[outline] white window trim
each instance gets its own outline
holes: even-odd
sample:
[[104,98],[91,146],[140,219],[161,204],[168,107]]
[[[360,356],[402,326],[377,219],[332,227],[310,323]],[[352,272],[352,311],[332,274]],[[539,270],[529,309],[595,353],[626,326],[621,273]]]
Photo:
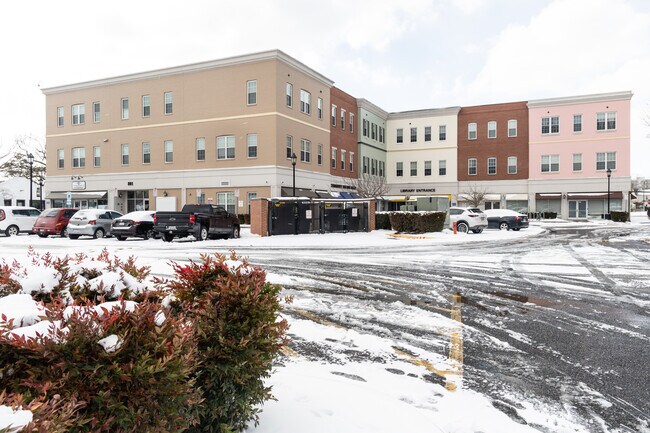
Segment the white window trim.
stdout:
[[[142,113],[141,113],[143,118],[147,118],[151,117],[151,99],[150,95],[142,95],[141,99],[142,109]],[[145,114],[145,107],[149,107],[149,114]],[[148,103],[146,106],[145,103],[145,98],[148,98]]]
[[[120,103],[121,116],[121,120],[128,120],[129,118],[130,113],[129,100],[128,98],[121,98]],[[127,106],[125,111],[124,104],[125,100]]]
[[[477,123],[473,122],[469,122],[471,123],[468,123],[468,132],[467,139],[470,140],[477,140],[478,134],[477,127]],[[470,133],[474,132],[474,138],[472,138],[470,134],[472,134]],[[471,127],[473,124],[473,132]]]
[[[599,133],[609,132],[616,131],[618,127],[618,118],[617,111],[610,111],[606,112],[597,112],[596,115],[596,132]],[[605,128],[603,129],[598,129],[597,122],[598,124],[598,114],[604,114],[605,116]],[[608,128],[608,119],[610,114],[613,114],[615,119],[616,124],[615,128]]]
[[[477,176],[478,174],[478,159],[476,158],[468,158],[468,176]],[[470,172],[471,164],[470,166],[470,161],[474,161],[475,162],[474,166],[475,172],[473,173]]]
[[[222,135],[216,137],[216,160],[220,161],[227,160],[234,160],[236,157],[236,143],[234,135]],[[219,138],[224,136],[224,148],[223,146],[224,153],[224,157],[219,159]],[[232,157],[228,157],[228,148],[232,148],[235,155]],[[228,137],[232,137],[232,146],[229,145]]]
[[[572,124],[571,126],[573,135],[574,134],[582,134],[584,130],[584,117],[581,113],[577,113],[572,115]],[[581,127],[580,131],[576,131],[574,130],[575,124],[575,116],[581,116],[581,124],[580,122]]]
[[[497,161],[498,163],[497,157],[488,157],[487,160],[487,173],[489,176],[493,176],[497,175],[498,171],[497,168],[498,168]],[[490,160],[494,160],[494,173],[490,173]]]
[[[128,166],[130,163],[130,152],[129,145],[125,143],[122,143],[120,148],[121,150],[120,156],[121,158],[121,165],[124,166]],[[128,161],[125,165],[124,160],[124,156],[128,156]],[[126,154],[124,151],[126,148]]]
[[[247,80],[246,85],[246,105],[248,106],[252,106],[257,105],[257,80],[255,79],[253,80]],[[250,95],[253,94],[254,92],[255,98],[255,102],[249,102],[250,100]],[[253,93],[250,89],[250,85],[251,83],[255,83],[255,89]]]
[[[584,161],[582,155],[584,154],[580,153],[574,153],[572,156],[572,171],[575,173],[579,173],[583,171],[584,165]],[[575,170],[574,166],[575,162],[575,157],[576,155],[580,155],[580,170]]]
[[[540,172],[543,174],[548,174],[559,173],[560,171],[560,155],[558,154],[550,154],[546,155],[541,155],[540,166]],[[549,171],[543,171],[542,169],[543,163],[543,159],[545,156],[549,158],[548,167],[549,165]],[[552,169],[552,157],[555,157],[553,156],[557,156],[557,162],[558,170],[554,171]]]
[[[514,155],[510,155],[512,156],[508,156],[507,163],[507,174],[510,175],[514,175],[518,173],[518,157]],[[511,173],[510,170],[511,165],[510,163],[510,159],[513,158],[515,159],[515,163],[514,168],[515,168],[514,172]]]
[[[204,162],[207,160],[206,149],[205,143],[206,145],[205,137],[197,137],[195,140],[195,161],[200,162]],[[204,158],[199,160],[198,155],[199,150],[203,150],[204,154]],[[202,139],[203,149],[199,149],[199,143]]]
[[287,108],[293,108],[293,84],[288,82],[287,81],[285,88],[285,94],[286,104]]
[[[488,121],[487,124],[487,139],[496,139],[497,137],[497,122],[495,121]],[[490,124],[494,123],[494,137],[490,137],[490,130],[491,132]]]
[[[560,128],[560,116],[554,116],[556,115],[552,116],[542,116],[540,124],[540,129],[541,135],[556,135],[560,134],[561,129]],[[546,118],[550,119],[549,120],[549,132],[546,133],[542,132],[541,128],[543,127],[543,119],[545,119]],[[558,131],[556,132],[552,132],[552,119],[557,117],[558,121]]]
[[[518,123],[517,119],[509,119],[507,123],[507,134],[508,138],[513,138],[518,136]],[[512,127],[511,129],[510,124],[512,122],[514,122],[514,130],[515,131],[514,135],[511,135],[510,130],[511,132]]]
[[[163,148],[164,152],[163,156],[163,160],[165,164],[172,164],[174,159],[174,150],[173,141],[171,140],[165,140],[163,143]],[[171,144],[171,152],[169,152],[168,153],[167,146],[169,144]],[[167,159],[167,154],[171,153],[171,159],[169,162]]]
[[[101,147],[99,146],[93,146],[93,167],[101,167]],[[99,164],[96,163],[96,158],[97,158],[95,150],[99,150],[99,156],[98,154],[99,160]]]
[[[173,92],[169,91],[165,92],[164,93],[163,98],[164,110],[163,110],[165,115],[172,115],[174,110],[173,109],[173,103],[174,105],[173,98]],[[167,100],[168,94],[170,97],[170,102],[169,102],[171,110],[167,112],[167,107],[168,103]]]
[[[151,143],[149,142],[143,142],[142,145],[141,150],[142,148],[142,164],[145,165],[150,165],[151,163]],[[149,162],[145,162],[144,157],[145,153],[149,155]],[[148,146],[148,152],[146,153],[144,152],[145,146],[146,143]]]
[[[95,101],[92,105],[93,119],[93,123],[100,123],[101,117],[101,104],[99,101]],[[99,107],[99,110],[95,111],[95,107]],[[96,118],[95,114],[99,115]]]
[[[257,159],[258,157],[258,140],[257,142],[258,134],[256,133],[250,133],[252,134],[247,134],[247,149],[246,156],[247,154],[247,159]],[[255,146],[255,156],[250,156],[250,149]],[[255,137],[255,144],[256,145],[252,146],[250,141],[253,136]]]

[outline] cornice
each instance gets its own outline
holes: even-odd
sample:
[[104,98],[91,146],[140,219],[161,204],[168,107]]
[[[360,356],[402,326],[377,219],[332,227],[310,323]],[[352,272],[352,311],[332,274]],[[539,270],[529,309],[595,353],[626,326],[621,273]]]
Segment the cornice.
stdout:
[[457,116],[461,108],[460,106],[451,107],[430,109],[415,110],[400,112],[389,113],[388,118],[390,120],[403,119],[424,118],[428,117],[453,116]]
[[528,107],[532,108],[554,106],[579,104],[599,102],[604,102],[616,100],[630,100],[634,94],[630,91],[622,91],[616,92],[584,95],[553,98],[533,100],[528,102]]
[[366,99],[362,98],[357,98],[357,104],[358,108],[362,108],[384,119],[388,119],[388,112],[387,112],[376,105],[372,103]]

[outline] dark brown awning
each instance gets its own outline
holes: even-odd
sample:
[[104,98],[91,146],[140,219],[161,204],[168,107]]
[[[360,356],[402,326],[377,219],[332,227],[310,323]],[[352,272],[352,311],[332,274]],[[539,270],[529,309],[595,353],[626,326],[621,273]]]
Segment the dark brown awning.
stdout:
[[[578,199],[582,200],[595,199],[608,199],[608,192],[603,193],[571,193],[567,194],[568,199],[574,200]],[[622,199],[624,194],[620,191],[613,191],[609,195],[610,199]]]

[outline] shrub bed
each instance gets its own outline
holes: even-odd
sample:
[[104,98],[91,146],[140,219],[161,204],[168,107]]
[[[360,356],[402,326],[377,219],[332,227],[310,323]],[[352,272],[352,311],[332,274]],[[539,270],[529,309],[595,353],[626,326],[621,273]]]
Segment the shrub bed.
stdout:
[[375,213],[375,228],[379,230],[391,230],[391,225],[389,215],[389,213],[381,212],[382,213],[379,212]]
[[629,212],[619,211],[611,211],[610,214],[611,220],[617,222],[625,222],[630,221],[630,217]]
[[444,212],[390,212],[389,215],[390,222],[392,229],[399,233],[418,233],[439,232],[443,230],[446,213]]

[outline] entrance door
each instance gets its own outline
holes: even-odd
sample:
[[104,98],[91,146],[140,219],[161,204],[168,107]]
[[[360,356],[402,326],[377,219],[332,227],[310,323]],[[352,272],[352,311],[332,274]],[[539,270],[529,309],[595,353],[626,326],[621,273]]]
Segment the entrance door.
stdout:
[[569,218],[587,218],[587,200],[569,200]]

